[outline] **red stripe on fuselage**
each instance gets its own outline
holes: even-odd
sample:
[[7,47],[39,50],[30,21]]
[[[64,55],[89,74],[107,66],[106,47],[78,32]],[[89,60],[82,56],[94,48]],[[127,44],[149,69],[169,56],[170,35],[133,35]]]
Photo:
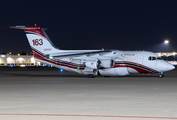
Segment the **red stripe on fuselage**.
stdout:
[[31,48],[43,55],[44,55],[44,54],[33,47],[31,45]]
[[117,69],[115,68],[125,67],[134,69],[140,73],[153,73],[149,71],[135,66],[127,65],[115,65],[114,68]]
[[138,65],[151,70],[155,72],[159,72],[153,69],[148,67],[141,64],[136,63],[127,61],[123,61],[126,63],[129,63]]
[[[34,51],[33,50],[34,58],[48,62],[56,65],[67,67],[74,69],[77,69],[79,68],[74,66],[61,63],[55,62],[46,58],[45,58]],[[82,67],[81,67],[78,69],[82,70],[86,69]],[[80,64],[76,64],[74,65],[79,65],[80,67]],[[74,64],[70,62],[69,62],[67,63]],[[64,60],[63,62],[65,62]]]
[[[159,72],[153,69],[148,67],[141,64],[131,62],[127,61],[115,61],[115,63],[125,63],[125,64],[124,64],[115,65],[114,68],[121,67],[125,67],[134,69],[140,73],[148,73]],[[126,64],[127,63],[129,63],[131,64]],[[129,65],[132,64],[134,65]]]

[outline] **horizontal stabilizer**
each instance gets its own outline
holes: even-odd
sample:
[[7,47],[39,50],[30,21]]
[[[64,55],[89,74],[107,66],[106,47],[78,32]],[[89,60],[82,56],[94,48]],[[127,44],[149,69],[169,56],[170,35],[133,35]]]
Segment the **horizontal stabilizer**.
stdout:
[[42,27],[38,26],[4,26],[4,28],[8,29],[12,28],[10,29],[42,29]]

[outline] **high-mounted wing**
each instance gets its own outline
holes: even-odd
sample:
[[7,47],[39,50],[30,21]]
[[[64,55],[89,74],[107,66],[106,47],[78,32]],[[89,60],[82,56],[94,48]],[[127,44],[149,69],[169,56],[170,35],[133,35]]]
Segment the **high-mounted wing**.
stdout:
[[53,54],[52,56],[52,54],[49,56],[57,57],[61,57],[72,56],[76,56],[87,55],[100,54],[105,54],[110,53],[113,51],[111,50],[102,50],[100,51],[92,51],[86,52],[72,53],[61,53],[57,55],[58,54]]

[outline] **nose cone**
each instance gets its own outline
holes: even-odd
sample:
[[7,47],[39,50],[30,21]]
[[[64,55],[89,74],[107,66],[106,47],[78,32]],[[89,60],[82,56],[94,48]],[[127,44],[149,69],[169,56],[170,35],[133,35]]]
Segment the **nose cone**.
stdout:
[[159,72],[163,71],[164,72],[169,71],[175,69],[175,66],[174,66],[168,62],[166,61],[158,61],[157,64],[157,69]]
[[167,71],[169,71],[175,69],[175,66],[171,65],[173,64],[167,63],[166,66]]

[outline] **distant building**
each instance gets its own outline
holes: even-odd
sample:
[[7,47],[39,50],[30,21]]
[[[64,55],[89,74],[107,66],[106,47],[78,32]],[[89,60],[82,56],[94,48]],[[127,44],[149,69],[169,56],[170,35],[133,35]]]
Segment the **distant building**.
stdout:
[[0,66],[8,66],[12,65],[17,66],[25,66],[23,65],[28,66],[41,66],[44,64],[42,63],[34,60],[34,59],[33,55],[6,55],[2,54],[1,56],[0,54]]
[[155,54],[158,54],[160,56],[165,60],[174,65],[177,65],[177,52],[159,52]]
[[155,54],[158,54],[160,56],[168,56],[166,57],[170,56],[174,56],[177,55],[177,52],[159,52]]

